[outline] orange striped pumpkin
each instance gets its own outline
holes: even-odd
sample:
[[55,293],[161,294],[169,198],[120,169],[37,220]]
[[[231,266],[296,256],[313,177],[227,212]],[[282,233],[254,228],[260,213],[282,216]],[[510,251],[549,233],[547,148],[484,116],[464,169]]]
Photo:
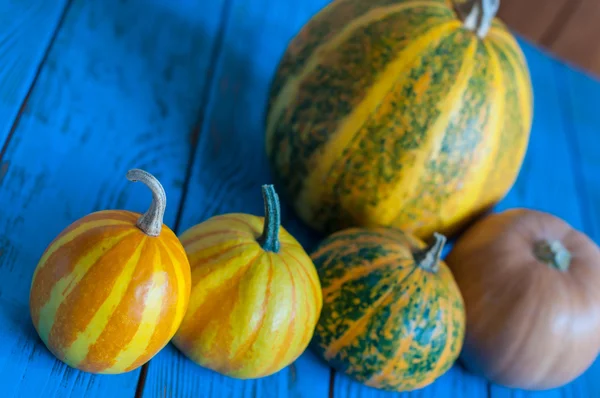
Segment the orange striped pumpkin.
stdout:
[[55,238],[43,254],[34,273],[30,295],[30,310],[34,326],[43,342],[54,355],[69,366],[91,373],[116,374],[132,370],[147,362],[170,341],[182,319],[188,304],[191,281],[189,264],[184,250],[176,235],[162,222],[166,200],[161,184],[149,174],[140,170],[131,170],[126,176],[133,181],[142,181],[152,189],[154,197],[150,209],[143,215],[128,211],[108,210],[92,213],[74,222]]
[[173,344],[195,363],[231,377],[243,379],[263,377],[277,372],[295,360],[308,346],[322,307],[322,293],[316,270],[310,258],[296,239],[280,226],[279,201],[272,186],[264,186],[266,218],[245,214],[228,214],[215,216],[191,228],[180,236],[189,258],[192,270],[192,288],[189,307],[180,328],[173,339]]

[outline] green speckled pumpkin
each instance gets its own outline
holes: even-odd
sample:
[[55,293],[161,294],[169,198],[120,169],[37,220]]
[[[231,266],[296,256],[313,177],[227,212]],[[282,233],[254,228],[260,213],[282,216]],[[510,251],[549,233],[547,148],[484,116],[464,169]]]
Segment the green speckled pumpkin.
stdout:
[[423,238],[430,238],[434,230],[452,237],[505,195],[516,179],[527,149],[533,109],[533,94],[526,60],[517,41],[501,21],[494,17],[499,2],[491,0],[466,1],[450,0],[334,0],[311,18],[289,45],[276,71],[271,87],[266,118],[266,149],[278,189],[305,223],[322,232],[329,233],[348,227],[393,226]]
[[435,242],[430,246],[413,236],[394,228],[379,227],[370,229],[348,229],[332,234],[322,242],[311,255],[318,271],[323,291],[324,306],[310,346],[335,369],[366,385],[384,390],[409,391],[427,386],[448,370],[455,362],[462,348],[465,331],[465,310],[462,296],[450,271],[440,257],[446,237],[435,233]]

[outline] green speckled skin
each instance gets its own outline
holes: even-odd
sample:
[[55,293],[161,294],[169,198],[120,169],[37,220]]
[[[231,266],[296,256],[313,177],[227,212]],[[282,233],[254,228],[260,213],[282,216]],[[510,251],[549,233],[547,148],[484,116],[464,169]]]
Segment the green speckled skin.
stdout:
[[349,229],[333,234],[322,242],[311,255],[319,274],[323,292],[324,306],[310,346],[335,369],[364,384],[384,390],[409,391],[421,388],[433,382],[454,364],[462,348],[465,330],[465,314],[462,296],[447,266],[441,261],[439,271],[434,273],[416,265],[412,254],[426,247],[423,242],[396,229],[373,228],[369,229]]
[[290,43],[273,78],[266,116],[266,149],[278,190],[305,223],[319,231],[329,233],[350,227],[394,226],[422,238],[430,237],[435,230],[451,237],[500,200],[512,186],[521,167],[528,144],[533,111],[532,92],[528,69],[519,45],[500,21],[494,20],[486,37],[481,38],[465,27],[454,11],[450,0],[335,0],[313,17]]

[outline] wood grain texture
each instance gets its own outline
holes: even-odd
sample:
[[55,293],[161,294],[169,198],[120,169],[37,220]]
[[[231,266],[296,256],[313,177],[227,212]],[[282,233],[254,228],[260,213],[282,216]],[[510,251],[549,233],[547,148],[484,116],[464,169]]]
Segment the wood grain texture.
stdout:
[[[313,0],[293,3],[275,0],[232,0],[224,28],[223,44],[218,56],[213,84],[194,162],[178,233],[214,215],[236,211],[260,215],[264,212],[260,185],[272,182],[264,146],[264,117],[270,80],[289,40],[312,15],[325,4],[327,0]],[[153,359],[149,365],[143,397],[181,397],[194,396],[215,398],[220,397],[269,397],[276,398],[295,397],[324,398],[328,396],[330,370],[308,350],[292,365],[269,377],[244,381],[222,376],[195,365],[170,345]],[[309,250],[316,242],[316,237],[298,221],[284,202],[282,210],[282,225]]]
[[16,1],[0,1],[0,149],[7,138],[16,117],[38,72],[41,63],[54,35],[64,10],[67,0],[46,1],[24,0]]
[[580,69],[582,69],[600,76],[600,45],[597,39],[600,35],[600,2],[593,0],[581,0],[579,5],[565,23],[560,32],[552,43],[547,43],[557,56]]
[[580,0],[554,0],[550,1],[542,0],[501,0],[498,13],[498,17],[508,24],[510,28],[516,31],[521,35],[537,43],[544,44],[546,39],[551,35],[558,33],[556,30],[560,30],[567,17],[564,13],[576,3],[580,2]]
[[56,235],[70,223],[92,211],[109,208],[119,208],[141,212],[148,208],[151,197],[147,187],[126,181],[125,175],[128,168],[139,167],[153,173],[163,184],[168,196],[165,223],[172,227],[177,213],[190,151],[190,134],[196,121],[220,9],[193,1],[173,3],[166,1],[116,1],[89,2],[77,0],[71,5],[2,161],[0,183],[0,209],[9,209],[0,212],[0,371],[3,382],[3,397],[133,397],[140,370],[116,376],[96,376],[76,371],[57,361],[44,346],[32,327],[28,307],[29,289],[34,269],[44,249]]
[[[589,220],[591,213],[590,204],[600,201],[600,180],[594,175],[591,179],[583,177],[585,170],[593,171],[591,161],[599,167],[597,155],[600,142],[591,129],[596,129],[600,122],[597,111],[593,112],[591,106],[574,111],[581,103],[570,96],[576,93],[578,98],[589,100],[600,97],[600,84],[578,73],[568,69],[562,64],[544,55],[527,43],[521,42],[532,72],[532,79],[535,90],[535,113],[530,146],[520,175],[512,191],[496,208],[500,211],[508,208],[524,206],[548,212],[560,217],[592,237],[596,243],[600,243],[596,228]],[[529,392],[491,385],[491,398],[533,398],[592,397],[600,395],[600,361],[597,360],[584,374],[564,387],[542,392]],[[580,87],[566,76],[567,69],[570,76],[587,82]],[[585,166],[583,152],[583,147],[588,148]],[[600,222],[599,216],[594,223]]]

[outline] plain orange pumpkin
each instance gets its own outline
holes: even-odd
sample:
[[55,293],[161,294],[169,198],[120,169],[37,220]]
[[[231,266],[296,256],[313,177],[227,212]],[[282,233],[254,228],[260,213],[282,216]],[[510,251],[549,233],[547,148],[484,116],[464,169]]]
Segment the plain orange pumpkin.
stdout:
[[542,390],[561,386],[577,378],[592,364],[600,350],[600,249],[590,238],[561,219],[548,213],[526,209],[513,209],[490,215],[480,220],[461,236],[446,260],[463,295],[466,309],[466,336],[461,359],[469,369],[499,385],[530,390]]

